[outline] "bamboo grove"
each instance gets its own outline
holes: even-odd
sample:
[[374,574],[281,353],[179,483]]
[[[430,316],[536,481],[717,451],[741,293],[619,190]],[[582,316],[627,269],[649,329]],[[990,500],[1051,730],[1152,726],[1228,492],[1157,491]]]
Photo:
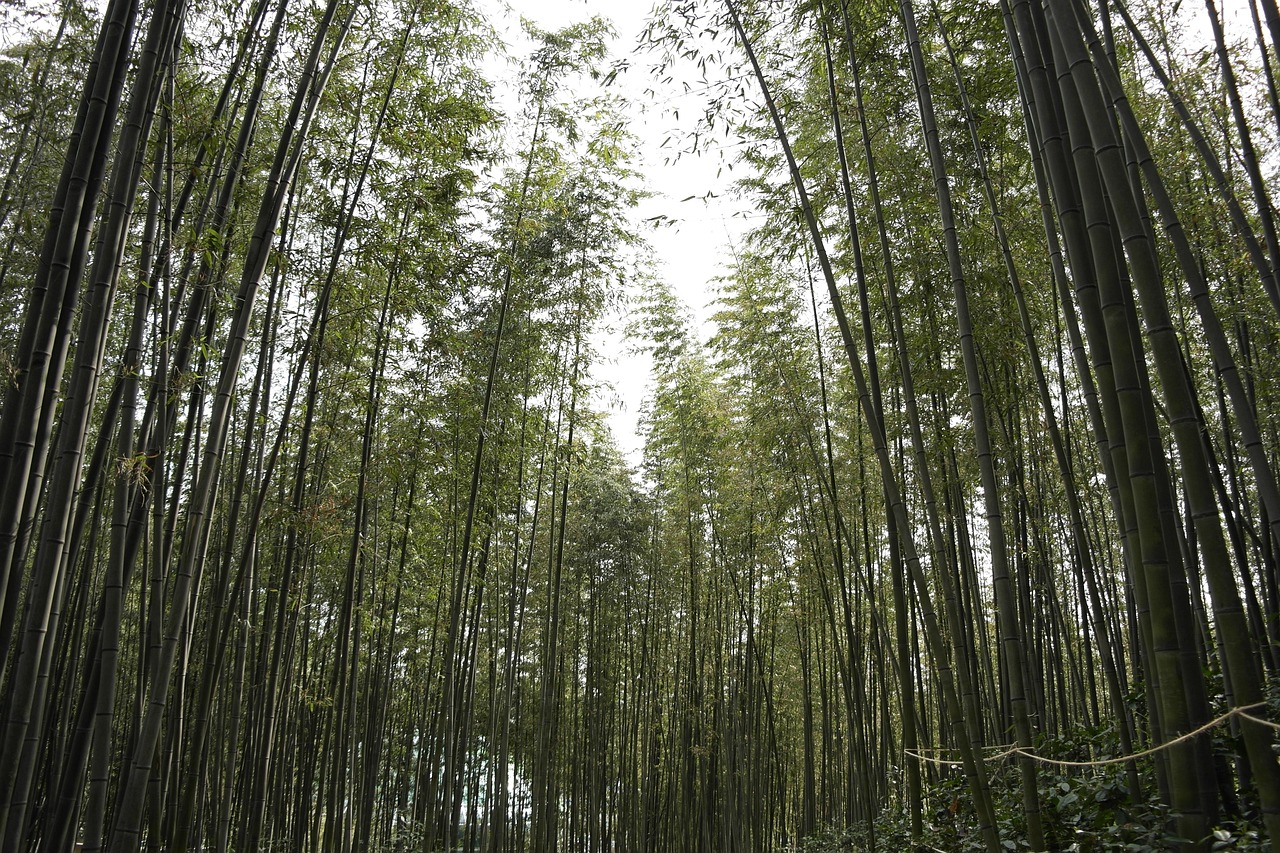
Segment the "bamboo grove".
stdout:
[[[531,48],[507,97],[498,93],[495,27],[466,0],[108,0],[98,10],[70,1],[7,7],[0,70],[0,360],[0,850],[323,851],[1266,850],[1280,840],[1280,569],[1279,239],[1272,193],[1280,134],[1276,0],[1188,5],[1097,0],[669,2],[655,8],[635,65],[698,67],[709,101],[685,140],[731,151],[757,215],[725,263],[708,338],[656,270],[633,211],[644,192],[616,76],[631,73],[603,21],[525,32]],[[598,375],[603,328],[623,315],[651,366],[640,466],[630,466],[610,434]]]

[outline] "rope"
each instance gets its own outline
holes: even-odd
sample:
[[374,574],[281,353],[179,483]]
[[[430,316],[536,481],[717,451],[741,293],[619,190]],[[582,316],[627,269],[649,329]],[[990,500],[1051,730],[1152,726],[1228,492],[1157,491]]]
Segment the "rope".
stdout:
[[[1245,713],[1243,709],[1239,709],[1241,717],[1254,723],[1269,727],[1280,732],[1280,724]],[[1252,706],[1246,706],[1250,708],[1258,706],[1256,705]]]
[[[951,751],[939,748],[926,748],[919,750],[904,750],[905,754],[914,758],[934,764],[949,766],[962,766],[963,761],[934,758],[923,753],[934,753],[949,752]],[[983,761],[992,762],[997,761],[1015,753],[1019,747],[1015,745],[981,747],[985,751],[996,751],[991,755],[984,757]]]
[[[1002,750],[982,760],[995,761],[1015,755],[1046,764],[1065,767],[1093,767],[1119,764],[1150,756],[1189,740],[1238,716],[1255,723],[1280,731],[1280,725],[1252,715],[1246,712],[1265,706],[1265,701],[1234,708],[1197,728],[1162,744],[1125,756],[1089,761],[1073,761],[1053,759],[1038,755],[1032,751],[1015,746],[1009,747],[990,747],[986,748]],[[960,761],[933,758],[923,753],[942,750],[904,750],[905,754],[921,761],[950,766],[960,766],[964,763]]]

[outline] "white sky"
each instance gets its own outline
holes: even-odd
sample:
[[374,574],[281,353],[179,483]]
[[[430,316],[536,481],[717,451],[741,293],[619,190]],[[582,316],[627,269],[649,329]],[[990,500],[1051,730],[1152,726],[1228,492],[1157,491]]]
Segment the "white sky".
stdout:
[[[610,89],[627,98],[630,130],[638,139],[640,160],[634,164],[652,195],[634,213],[637,229],[652,247],[658,276],[668,282],[689,308],[705,336],[715,294],[713,280],[726,272],[732,244],[744,231],[748,205],[732,197],[729,184],[742,172],[719,172],[724,161],[716,154],[682,155],[676,163],[669,162],[675,150],[662,142],[704,114],[696,69],[691,65],[669,69],[670,82],[662,85],[649,71],[654,59],[641,53]],[[523,39],[518,18],[525,17],[547,31],[598,16],[611,20],[618,35],[611,52],[612,60],[628,56],[636,45],[651,7],[650,0],[607,2],[600,0],[511,0],[507,7],[498,0],[482,0],[481,7],[505,38],[514,56],[521,56]],[[633,354],[619,332],[627,318],[616,317],[609,320],[614,329],[598,336],[594,343],[604,359],[593,370],[594,379],[609,386],[594,403],[607,411],[615,440],[631,464],[639,464],[642,448],[638,425],[640,409],[649,386],[649,359]],[[660,229],[645,224],[645,220],[660,216],[678,221]]]

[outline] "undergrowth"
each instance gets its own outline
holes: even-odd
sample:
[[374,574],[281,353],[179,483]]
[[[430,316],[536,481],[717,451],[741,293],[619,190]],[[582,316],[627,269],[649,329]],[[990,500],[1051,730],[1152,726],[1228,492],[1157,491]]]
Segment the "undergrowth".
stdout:
[[[1174,834],[1174,822],[1159,795],[1152,760],[1139,761],[1139,798],[1132,797],[1123,764],[1084,768],[1067,768],[1042,764],[1038,775],[1042,817],[1048,850],[1081,853],[1168,851],[1184,842]],[[913,847],[906,808],[887,809],[874,820],[874,836],[866,824],[846,829],[828,829],[805,839],[797,846],[798,853],[861,853],[868,850],[958,853],[985,849],[965,779],[958,769],[927,781],[923,793],[923,831],[919,844]],[[1030,851],[1017,768],[1010,758],[988,766],[1001,844],[1009,851]],[[1255,803],[1246,794],[1226,809],[1210,835],[1202,840],[1204,850],[1260,853],[1268,848]],[[1075,733],[1071,738],[1042,738],[1035,752],[1048,758],[1073,761],[1105,759],[1120,754],[1113,731],[1100,729]],[[1220,728],[1213,736],[1215,755],[1226,756],[1233,752],[1232,737]]]

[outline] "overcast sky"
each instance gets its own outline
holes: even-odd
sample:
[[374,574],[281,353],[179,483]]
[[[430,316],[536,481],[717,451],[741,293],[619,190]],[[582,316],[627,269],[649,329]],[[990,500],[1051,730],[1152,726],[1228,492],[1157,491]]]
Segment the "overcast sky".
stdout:
[[[671,163],[673,148],[662,143],[704,113],[702,85],[692,64],[667,71],[672,79],[664,85],[648,72],[654,58],[640,54],[610,88],[628,100],[627,114],[641,151],[636,169],[644,175],[645,188],[654,194],[634,214],[654,252],[658,274],[676,290],[704,332],[714,296],[712,280],[726,272],[733,241],[742,234],[747,210],[730,192],[730,181],[741,174],[722,171],[723,157],[714,154],[686,155]],[[648,0],[613,2],[588,0],[516,0],[507,6],[495,0],[485,0],[482,6],[506,38],[514,57],[525,53],[519,17],[527,18],[548,31],[598,15],[611,21],[618,35],[611,52],[615,61],[632,53],[651,8]],[[648,389],[648,360],[628,353],[628,344],[616,330],[600,335],[595,342],[604,359],[592,372],[595,379],[613,386],[595,401],[596,408],[605,408],[616,441],[632,464],[638,464],[642,448],[637,426],[640,408]],[[656,228],[643,224],[656,216],[676,221],[673,225]],[[626,318],[613,317],[610,324],[621,328]]]

